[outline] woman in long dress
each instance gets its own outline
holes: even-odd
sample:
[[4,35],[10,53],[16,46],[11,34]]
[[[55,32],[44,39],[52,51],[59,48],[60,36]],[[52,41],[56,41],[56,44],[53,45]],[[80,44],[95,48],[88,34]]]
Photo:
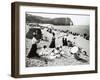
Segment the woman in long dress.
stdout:
[[65,45],[65,40],[63,36],[62,41],[64,47]]
[[67,46],[68,45],[67,40],[67,38],[65,38],[65,45]]
[[29,58],[36,57],[40,57],[37,53],[37,41],[35,37],[33,37],[32,40],[32,46],[29,53],[27,57]]
[[55,33],[53,33],[53,35],[51,43],[49,47],[51,48],[55,48]]

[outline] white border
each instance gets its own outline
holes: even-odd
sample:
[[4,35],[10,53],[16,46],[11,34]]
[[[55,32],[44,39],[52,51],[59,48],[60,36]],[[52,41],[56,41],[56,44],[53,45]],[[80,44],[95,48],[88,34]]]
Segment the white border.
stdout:
[[[23,74],[33,74],[48,73],[63,72],[67,72],[82,71],[95,70],[95,48],[94,50],[95,46],[95,11],[93,10],[77,9],[58,8],[46,7],[37,7],[33,6],[35,7],[27,6],[20,6],[20,12],[19,10],[20,14],[20,27],[19,25],[20,31],[20,44],[19,42],[20,48],[19,54],[20,58],[19,57],[20,61],[19,62],[20,66],[19,70],[20,72],[18,73]],[[62,13],[77,14],[77,13],[80,14],[86,14],[90,15],[90,64],[88,65],[77,65],[71,66],[73,65],[69,66],[64,66],[60,67],[62,66],[58,67],[57,66],[55,67],[36,67],[26,68],[25,65],[25,14],[26,10],[28,12],[44,12],[53,13],[51,12],[56,13],[60,13],[58,12]]]

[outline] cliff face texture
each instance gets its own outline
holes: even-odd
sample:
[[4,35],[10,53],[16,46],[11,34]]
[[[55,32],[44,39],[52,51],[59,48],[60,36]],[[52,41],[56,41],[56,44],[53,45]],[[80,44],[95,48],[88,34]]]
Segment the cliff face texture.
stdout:
[[57,25],[70,25],[68,26],[73,25],[73,20],[72,22],[71,18],[67,17],[65,18],[61,17],[57,18],[49,18],[38,16],[27,14],[26,15],[26,23],[30,23],[28,22],[33,23],[43,23]]

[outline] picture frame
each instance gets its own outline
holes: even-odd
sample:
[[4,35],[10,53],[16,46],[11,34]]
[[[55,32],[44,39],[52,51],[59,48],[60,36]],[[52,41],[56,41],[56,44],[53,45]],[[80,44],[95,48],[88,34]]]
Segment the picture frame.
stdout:
[[[98,28],[97,27],[97,7],[95,6],[87,6],[75,5],[55,4],[38,3],[20,2],[13,2],[11,5],[11,76],[17,78],[33,77],[50,76],[68,75],[77,74],[97,73],[97,56],[98,58],[97,51],[98,47],[97,46],[97,32]],[[42,44],[43,45],[45,46],[42,46],[43,49],[48,48],[48,44],[49,46],[49,50],[47,54],[43,53],[44,54],[35,54],[34,50],[36,50],[32,48],[37,47],[36,43],[34,46],[35,40],[37,44],[42,43],[39,47],[40,49]],[[62,43],[63,46],[57,47],[56,41],[57,41],[59,46],[60,42]],[[53,51],[55,50],[59,51],[61,48],[62,52],[63,53],[60,52],[59,54]],[[48,54],[50,50],[55,56],[51,56],[51,52],[50,54]],[[64,39],[63,38],[68,40],[61,41],[58,39]],[[33,58],[33,55],[39,58]],[[43,33],[44,29],[47,31]],[[51,33],[52,33],[52,37],[50,38]],[[44,55],[50,55],[45,57],[44,56]],[[63,36],[60,36],[62,32]],[[81,47],[84,45],[86,47]],[[31,50],[33,51],[31,55]],[[62,37],[62,38],[59,38],[59,36]],[[49,43],[46,45],[43,44]],[[84,54],[84,56],[83,57],[83,52]],[[30,55],[29,56],[29,57],[26,56]],[[64,37],[66,36],[67,38]]]

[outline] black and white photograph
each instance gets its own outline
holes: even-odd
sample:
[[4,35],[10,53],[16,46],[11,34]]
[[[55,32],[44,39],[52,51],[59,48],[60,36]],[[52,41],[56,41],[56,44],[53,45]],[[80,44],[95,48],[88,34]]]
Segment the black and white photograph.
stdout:
[[36,3],[32,3],[16,2],[12,4],[12,33],[13,31],[12,38],[12,76],[19,77],[31,77],[46,76],[63,75],[76,74],[93,73],[97,73],[97,7],[89,6],[68,5],[48,4]]
[[39,12],[41,13],[35,12],[26,12],[25,15],[25,50],[25,54],[26,58],[25,59],[26,67],[40,67],[57,66],[62,66],[79,65],[88,65],[90,62],[90,54],[89,50],[90,36],[90,30],[89,32],[90,24],[90,15],[82,14],[70,14],[64,13],[66,14],[58,13],[45,13]]

